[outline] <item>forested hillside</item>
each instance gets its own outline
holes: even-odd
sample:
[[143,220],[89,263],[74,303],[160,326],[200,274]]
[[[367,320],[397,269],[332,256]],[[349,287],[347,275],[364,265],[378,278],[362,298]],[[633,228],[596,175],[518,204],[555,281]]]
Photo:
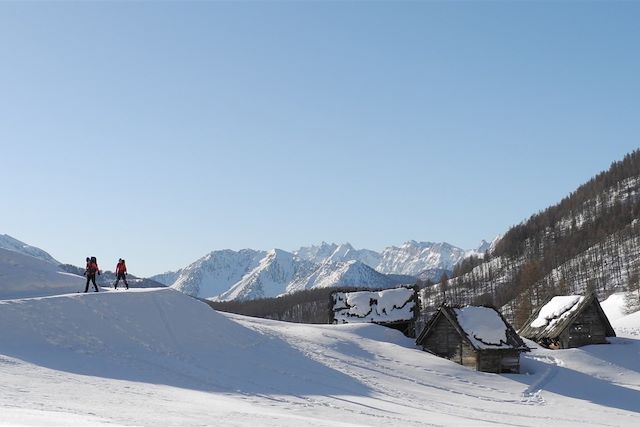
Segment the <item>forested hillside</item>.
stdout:
[[[600,173],[556,205],[534,215],[522,223],[511,228],[496,245],[494,251],[481,259],[474,257],[466,259],[457,266],[451,279],[440,284],[425,287],[423,298],[427,305],[437,305],[446,293],[447,300],[457,303],[483,302],[500,306],[518,327],[536,307],[553,295],[594,291],[603,299],[615,290],[637,290],[640,263],[640,150],[635,150],[620,161],[613,163],[608,171]],[[637,302],[630,300],[628,304],[633,305]]]

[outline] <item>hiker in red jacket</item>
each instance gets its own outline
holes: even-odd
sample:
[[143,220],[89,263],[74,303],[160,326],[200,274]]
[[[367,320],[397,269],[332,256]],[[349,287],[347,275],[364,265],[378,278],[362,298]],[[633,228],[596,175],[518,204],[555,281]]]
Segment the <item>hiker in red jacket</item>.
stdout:
[[85,294],[88,290],[90,281],[92,282],[96,293],[99,291],[96,282],[96,274],[100,275],[99,266],[98,268],[96,257],[91,257],[88,261],[86,267],[85,274],[87,278],[85,290]]
[[119,259],[119,260],[116,267],[116,271],[117,279],[114,286],[114,289],[117,289],[118,284],[121,278],[122,279],[123,279],[127,290],[128,288],[129,290],[128,284],[126,278],[127,269],[126,267],[125,260],[123,259]]

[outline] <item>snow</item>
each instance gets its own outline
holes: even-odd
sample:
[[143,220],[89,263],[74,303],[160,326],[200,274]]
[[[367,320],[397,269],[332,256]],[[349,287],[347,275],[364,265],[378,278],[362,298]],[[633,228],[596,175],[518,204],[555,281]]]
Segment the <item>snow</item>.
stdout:
[[414,290],[407,288],[398,288],[377,292],[369,291],[347,292],[336,292],[334,295],[336,301],[333,308],[335,320],[339,323],[386,322],[410,320],[414,317],[413,310],[415,306],[414,297]]
[[312,263],[302,259],[291,253],[279,249],[275,249],[268,252],[255,268],[244,276],[228,290],[216,297],[217,300],[243,300],[276,297],[285,293],[292,287],[296,287],[296,283],[302,281],[312,273],[317,267]]
[[522,357],[523,375],[480,373],[417,349],[412,339],[404,337],[399,331],[372,324],[322,325],[295,324],[214,312],[206,304],[174,290],[165,288],[78,294],[0,301],[0,425],[128,425],[323,426],[351,425],[384,426],[457,425],[470,426],[503,425],[537,426],[541,425],[636,426],[640,405],[640,340],[631,338],[615,338],[610,345],[588,346],[578,349],[553,351],[537,348]]
[[546,304],[540,310],[536,319],[530,323],[533,328],[541,328],[552,329],[556,323],[560,321],[565,317],[570,315],[579,305],[584,300],[584,296],[573,295],[568,296],[558,296],[554,297]]
[[[619,336],[625,336],[634,337],[640,340],[640,311],[628,315],[617,320],[613,322],[614,327]],[[640,351],[637,355],[640,356]]]
[[53,258],[50,254],[39,248],[27,244],[5,234],[0,234],[0,249],[4,249],[19,253],[24,255],[28,255],[39,259],[55,265],[60,265],[61,263]]
[[63,272],[55,264],[33,256],[10,250],[0,248],[0,299],[8,299],[47,296],[84,290],[86,278]]
[[620,319],[626,315],[624,311],[625,303],[625,293],[621,292],[619,293],[615,293],[609,296],[607,299],[600,303],[601,307],[605,313],[610,322]]
[[469,306],[460,308],[453,308],[459,324],[476,348],[482,349],[493,348],[512,348],[507,343],[507,327],[498,313],[492,308],[477,306]]
[[469,252],[445,243],[437,243],[408,241],[401,248],[389,247],[382,253],[364,249],[356,249],[348,243],[338,245],[323,242],[320,246],[302,247],[292,253],[277,249],[268,252],[245,249],[240,251],[222,250],[211,252],[178,272],[167,272],[151,278],[192,296],[217,300],[243,300],[277,296],[310,288],[355,286],[373,288],[388,288],[398,284],[399,277],[389,277],[388,274],[412,276],[402,283],[414,283],[419,274],[425,272],[440,275],[444,271],[448,271]]
[[385,249],[382,253],[382,259],[376,269],[378,271],[387,274],[399,274],[417,276],[425,270],[436,269],[452,270],[455,264],[465,257],[466,251],[446,243],[441,243],[409,241],[404,243],[401,247],[392,246]]
[[[255,251],[248,249],[238,251],[224,250],[211,252],[193,263],[184,269],[175,277],[173,283],[167,283],[174,288],[189,295],[205,298],[219,295],[227,291],[246,275],[258,266],[267,253],[262,251]],[[170,272],[154,277],[162,280],[171,278]]]
[[353,260],[346,262],[336,262],[326,261],[309,276],[290,285],[287,289],[288,292],[305,289],[334,287],[363,286],[374,288],[388,288],[394,286],[394,282],[386,276],[376,271],[362,262]]

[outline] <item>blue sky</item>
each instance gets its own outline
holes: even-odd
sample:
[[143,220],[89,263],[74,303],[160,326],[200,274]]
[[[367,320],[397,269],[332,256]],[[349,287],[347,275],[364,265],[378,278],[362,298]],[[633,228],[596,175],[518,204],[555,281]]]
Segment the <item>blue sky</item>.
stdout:
[[0,6],[0,195],[0,231],[48,251],[60,261],[81,265],[86,255],[97,255],[105,269],[113,269],[119,256],[127,259],[132,274],[149,275],[183,267],[213,249],[291,249],[323,241],[352,243],[356,247],[377,250],[409,240],[444,241],[469,249],[554,203],[640,145],[640,55],[640,2],[198,2],[34,3],[2,2]]

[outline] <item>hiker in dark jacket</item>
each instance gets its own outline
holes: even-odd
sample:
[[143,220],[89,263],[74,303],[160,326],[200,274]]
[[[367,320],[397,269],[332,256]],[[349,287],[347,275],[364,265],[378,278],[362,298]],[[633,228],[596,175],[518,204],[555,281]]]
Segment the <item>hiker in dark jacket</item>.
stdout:
[[96,257],[91,257],[88,262],[85,273],[87,277],[86,285],[85,290],[85,294],[88,290],[90,281],[92,282],[95,290],[95,292],[99,292],[98,288],[96,284],[96,274],[100,275],[99,266],[98,268]]
[[125,260],[120,258],[116,267],[116,272],[117,278],[113,289],[117,289],[118,284],[121,279],[125,281],[124,282],[126,289],[129,289],[127,280],[126,279],[127,268],[126,267]]

